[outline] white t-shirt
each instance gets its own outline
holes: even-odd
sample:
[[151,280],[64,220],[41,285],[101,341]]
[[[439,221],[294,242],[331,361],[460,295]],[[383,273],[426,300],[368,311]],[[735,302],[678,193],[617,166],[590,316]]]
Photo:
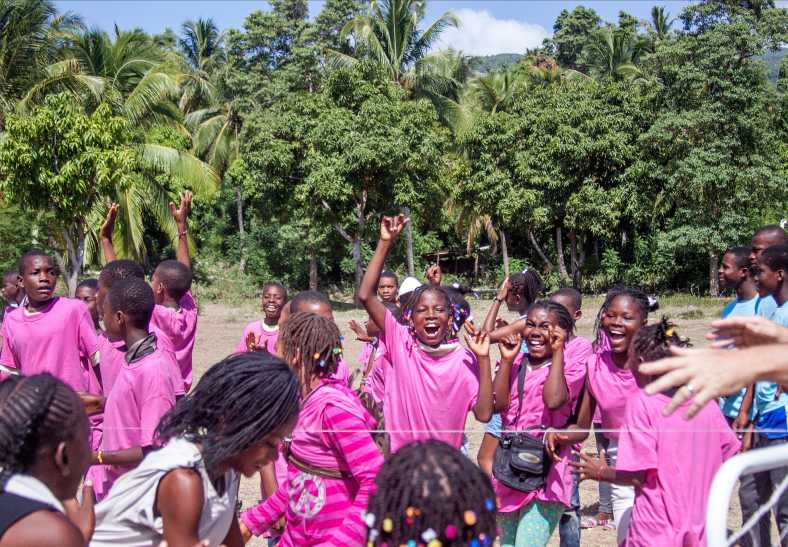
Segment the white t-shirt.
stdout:
[[198,447],[193,443],[182,438],[171,440],[159,450],[149,453],[138,467],[121,476],[112,487],[109,494],[96,508],[96,530],[90,543],[91,547],[156,547],[163,538],[163,522],[161,516],[156,515],[156,497],[159,482],[170,471],[180,468],[191,468],[198,472],[202,480],[204,497],[198,530],[199,540],[207,540],[210,546],[219,546],[226,537],[232,522],[236,517],[236,507],[240,477],[232,470],[224,474],[226,488],[223,495],[219,496],[210,480]]

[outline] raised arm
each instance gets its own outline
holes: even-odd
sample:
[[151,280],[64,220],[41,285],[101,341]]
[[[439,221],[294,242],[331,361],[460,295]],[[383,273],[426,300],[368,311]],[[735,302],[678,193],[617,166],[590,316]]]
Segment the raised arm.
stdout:
[[100,229],[100,242],[106,263],[113,261],[117,258],[114,248],[112,240],[115,222],[119,211],[119,204],[115,203],[112,203],[109,208],[105,220]]
[[188,237],[188,216],[190,211],[192,199],[192,193],[187,191],[180,194],[180,206],[176,207],[175,203],[170,202],[169,205],[172,216],[176,223],[178,233],[177,237],[176,258],[180,262],[191,269],[191,260],[189,252]]
[[510,386],[511,368],[520,350],[521,338],[519,334],[508,337],[500,342],[499,347],[501,357],[501,361],[493,383],[494,403],[494,412],[505,412],[511,403]]
[[[493,333],[501,303],[505,301],[510,285],[508,276],[502,284],[489,310],[482,327],[483,330],[489,333]],[[502,336],[494,339],[491,337],[490,341],[494,343],[499,341],[506,336]]]
[[567,334],[564,330],[554,325],[550,330],[550,341],[553,353],[551,366],[543,388],[543,400],[546,406],[551,410],[556,410],[566,403],[569,399],[569,391],[564,373],[564,344]]
[[395,217],[382,217],[379,240],[374,254],[368,266],[359,288],[358,297],[365,308],[369,316],[379,327],[381,332],[385,331],[385,325],[386,309],[376,296],[378,282],[385,263],[386,258],[394,242],[409,221],[403,214]]
[[466,323],[466,332],[465,339],[468,346],[476,355],[479,366],[479,387],[476,404],[473,409],[475,417],[481,422],[485,423],[489,421],[492,416],[493,410],[493,394],[492,377],[489,352],[490,348],[490,344],[488,335],[485,331],[476,330],[471,323]]

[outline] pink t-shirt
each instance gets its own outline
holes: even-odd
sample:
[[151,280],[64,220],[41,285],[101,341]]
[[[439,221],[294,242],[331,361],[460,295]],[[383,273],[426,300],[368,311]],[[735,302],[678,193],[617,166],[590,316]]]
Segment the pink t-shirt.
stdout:
[[400,324],[388,310],[385,321],[385,330],[381,335],[381,340],[386,346],[391,365],[386,374],[384,401],[384,412],[392,453],[405,444],[418,440],[433,439],[439,440],[459,449],[462,443],[467,414],[476,405],[479,388],[479,365],[473,353],[461,346],[440,358],[425,353],[407,327]]
[[705,545],[704,528],[709,490],[715,474],[725,460],[737,453],[740,445],[716,403],[707,404],[694,418],[686,421],[682,408],[686,409],[689,401],[670,416],[663,416],[662,411],[671,399],[662,393],[651,397],[641,392],[630,399],[626,414],[625,425],[618,442],[617,471],[646,472],[645,482],[635,490],[635,499],[625,546],[644,546],[684,547]]
[[[551,368],[552,363],[533,370],[525,370],[522,404],[518,420],[518,374],[521,366],[527,366],[527,358],[513,364],[510,376],[510,405],[502,415],[504,430],[522,430],[535,427],[547,427],[562,428],[566,426],[584,386],[586,373],[585,361],[582,344],[576,343],[569,354],[572,360],[564,358],[564,376],[569,393],[569,400],[559,408],[554,410],[548,409],[543,400],[543,389]],[[561,460],[552,462],[543,487],[538,490],[530,492],[522,492],[509,488],[495,480],[493,481],[496,494],[500,500],[500,511],[504,513],[515,512],[532,501],[557,502],[569,506],[572,488],[572,473],[568,463],[572,447],[563,446],[560,451]]]
[[262,325],[262,321],[256,320],[245,327],[241,337],[235,349],[235,353],[242,353],[247,351],[246,339],[249,333],[253,333],[256,339],[260,340],[259,344],[265,348],[270,353],[275,353],[276,345],[279,335],[278,325],[275,330],[266,330]]
[[190,290],[181,299],[179,303],[181,309],[177,310],[160,305],[155,305],[150,324],[151,328],[157,330],[161,335],[162,343],[171,349],[181,373],[184,384],[184,391],[188,392],[192,383],[192,357],[198,317],[197,305]]
[[89,388],[88,375],[85,368],[98,349],[98,341],[93,322],[86,305],[78,300],[60,297],[56,297],[40,312],[29,316],[23,308],[17,308],[6,316],[2,328],[3,347],[0,356],[0,364],[17,369],[26,376],[48,372],[79,392],[87,392]]
[[638,387],[634,376],[631,371],[618,367],[614,362],[610,351],[592,353],[588,360],[588,381],[590,389],[599,410],[599,416],[603,429],[615,431],[603,432],[607,438],[618,439],[619,435],[618,431],[623,425],[627,402],[640,391]]
[[371,343],[365,344],[359,357],[359,363],[361,370],[365,370],[369,365],[369,359],[374,350],[372,367],[363,383],[361,387],[362,391],[370,394],[375,402],[379,404],[383,403],[385,388],[385,379],[390,363],[385,345],[382,341],[378,340],[377,347]]
[[[133,363],[124,363],[107,398],[104,415],[104,427],[102,451],[114,451],[137,447],[153,446],[155,430],[160,420],[175,404],[175,395],[170,374],[173,358],[171,354],[164,350],[158,349],[152,353]],[[101,494],[105,496],[113,482],[132,467],[112,466],[105,466],[106,475]]]

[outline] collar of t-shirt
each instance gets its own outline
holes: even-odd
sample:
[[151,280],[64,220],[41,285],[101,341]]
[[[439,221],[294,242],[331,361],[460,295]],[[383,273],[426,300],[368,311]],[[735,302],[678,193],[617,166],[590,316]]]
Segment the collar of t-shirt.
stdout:
[[433,357],[438,358],[445,356],[452,352],[460,346],[459,342],[455,340],[442,344],[436,347],[432,347],[422,343],[423,342],[418,342],[420,349],[425,353]]
[[140,360],[145,357],[151,354],[156,350],[157,344],[156,334],[151,333],[146,337],[134,343],[126,352],[124,357],[126,362],[130,364]]
[[6,492],[39,502],[50,506],[61,513],[66,513],[60,500],[57,499],[51,491],[44,483],[32,476],[24,474],[14,474],[8,481],[4,489]]
[[266,324],[264,320],[259,321],[261,325],[261,329],[266,332],[277,332],[279,329],[279,325],[270,326]]

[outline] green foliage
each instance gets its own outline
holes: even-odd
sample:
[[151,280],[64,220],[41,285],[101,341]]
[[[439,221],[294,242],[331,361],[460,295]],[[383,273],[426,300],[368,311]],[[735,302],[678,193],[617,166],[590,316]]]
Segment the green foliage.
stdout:
[[519,62],[523,57],[523,55],[506,53],[486,56],[475,56],[469,58],[470,68],[475,72],[485,74],[483,73],[495,72],[505,70]]

